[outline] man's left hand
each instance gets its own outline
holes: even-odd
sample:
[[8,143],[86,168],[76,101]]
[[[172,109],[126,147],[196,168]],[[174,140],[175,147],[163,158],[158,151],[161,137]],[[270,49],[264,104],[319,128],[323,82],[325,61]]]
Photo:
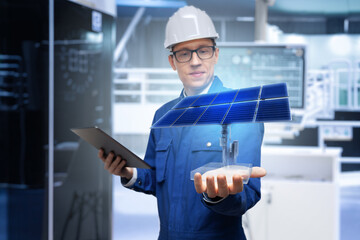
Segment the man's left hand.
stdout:
[[[194,177],[194,182],[195,188],[198,193],[206,193],[209,198],[221,197],[224,198],[231,194],[236,194],[243,191],[243,181],[241,175],[233,175],[233,183],[227,184],[225,175],[221,175],[221,174],[217,176],[217,183],[216,185],[214,176],[206,176],[206,184],[202,182],[202,177],[200,173],[196,173]],[[259,167],[253,167],[252,172],[250,177],[253,178],[264,177],[266,174],[266,169]]]

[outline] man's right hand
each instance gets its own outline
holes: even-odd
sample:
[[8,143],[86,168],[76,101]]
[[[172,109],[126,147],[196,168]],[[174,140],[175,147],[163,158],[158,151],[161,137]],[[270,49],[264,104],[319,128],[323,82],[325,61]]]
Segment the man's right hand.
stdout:
[[116,156],[116,159],[113,152],[111,152],[107,155],[105,155],[104,150],[100,149],[98,153],[98,157],[104,162],[104,169],[108,171],[110,173],[130,180],[132,178],[133,174],[133,169],[129,167],[125,167],[126,163],[126,160],[121,158],[120,156]]

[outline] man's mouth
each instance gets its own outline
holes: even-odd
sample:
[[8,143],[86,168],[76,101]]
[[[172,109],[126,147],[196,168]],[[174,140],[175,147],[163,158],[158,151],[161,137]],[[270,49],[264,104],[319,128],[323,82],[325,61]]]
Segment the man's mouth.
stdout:
[[190,75],[194,77],[200,77],[205,73],[201,71],[194,71],[196,72],[191,72]]

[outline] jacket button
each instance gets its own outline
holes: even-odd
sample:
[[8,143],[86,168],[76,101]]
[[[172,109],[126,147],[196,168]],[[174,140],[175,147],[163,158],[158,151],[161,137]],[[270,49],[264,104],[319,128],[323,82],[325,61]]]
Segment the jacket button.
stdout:
[[209,147],[211,147],[212,143],[211,142],[207,142],[206,146]]
[[142,181],[140,179],[138,182],[139,187],[140,186],[142,185]]

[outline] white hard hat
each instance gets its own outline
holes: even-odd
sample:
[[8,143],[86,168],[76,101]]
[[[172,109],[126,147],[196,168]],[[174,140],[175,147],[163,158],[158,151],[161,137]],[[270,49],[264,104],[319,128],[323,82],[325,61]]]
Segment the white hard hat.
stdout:
[[167,23],[166,28],[164,46],[166,48],[170,48],[178,43],[196,39],[207,38],[218,39],[219,35],[216,31],[213,23],[209,16],[206,13],[206,12],[192,6],[186,6],[181,8],[170,17]]

